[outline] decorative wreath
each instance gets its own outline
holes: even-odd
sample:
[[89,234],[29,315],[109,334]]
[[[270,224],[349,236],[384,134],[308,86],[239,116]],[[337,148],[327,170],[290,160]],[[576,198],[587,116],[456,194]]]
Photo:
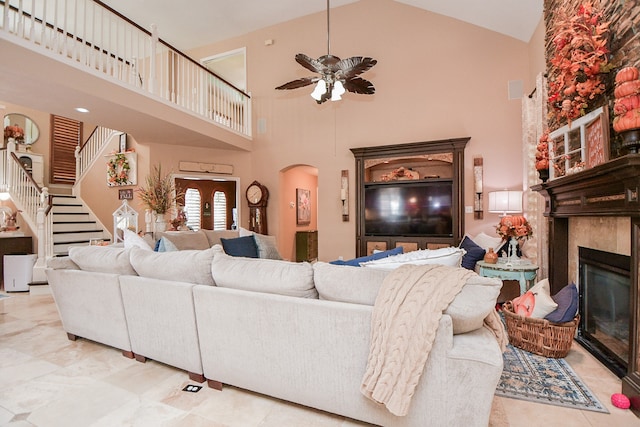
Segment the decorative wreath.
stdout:
[[113,155],[115,156],[107,162],[107,175],[108,175],[107,179],[110,186],[116,186],[125,185],[129,183],[129,177],[130,165],[126,156],[124,153],[118,153]]

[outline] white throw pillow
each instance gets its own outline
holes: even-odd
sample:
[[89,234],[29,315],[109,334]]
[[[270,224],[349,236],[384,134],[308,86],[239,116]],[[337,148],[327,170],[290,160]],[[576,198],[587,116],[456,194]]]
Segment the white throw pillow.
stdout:
[[482,232],[474,237],[470,237],[476,244],[486,250],[493,248],[496,253],[505,242],[499,237],[493,237],[488,235]]
[[239,236],[241,237],[252,236],[253,234],[255,240],[258,251],[258,257],[264,259],[283,260],[278,250],[275,236],[263,235],[246,229],[240,226],[239,231]]
[[[528,292],[523,294],[532,293],[535,301],[530,317],[535,318],[544,318],[556,309],[558,305],[552,298],[550,294],[550,285],[548,279],[543,279],[530,288]],[[514,301],[514,309],[518,302],[518,297]]]
[[428,264],[437,264],[460,268],[462,256],[467,252],[463,249],[455,247],[447,247],[433,250],[426,249],[414,251],[384,258],[377,260],[361,263],[361,266],[366,267],[384,269],[388,270],[397,268],[404,264],[413,264],[417,265]]
[[141,249],[146,250],[153,251],[153,248],[149,244],[149,243],[136,233],[128,229],[124,230],[124,249],[130,249],[135,246]]

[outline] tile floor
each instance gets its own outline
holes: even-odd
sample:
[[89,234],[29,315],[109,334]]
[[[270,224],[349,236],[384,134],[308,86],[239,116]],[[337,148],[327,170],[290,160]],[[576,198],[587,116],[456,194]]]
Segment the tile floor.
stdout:
[[[367,426],[361,423],[227,386],[222,393],[204,386],[197,394],[180,391],[190,383],[185,372],[151,361],[144,364],[123,357],[117,350],[85,340],[68,341],[62,328],[51,294],[37,295],[16,292],[8,298],[0,298],[0,426],[83,427],[145,426],[244,427],[308,427]],[[610,394],[620,391],[620,381],[575,343],[567,360],[611,413],[607,414],[577,410],[496,397],[490,422],[493,427],[580,426],[640,426],[640,420],[629,411],[617,409],[610,404]]]

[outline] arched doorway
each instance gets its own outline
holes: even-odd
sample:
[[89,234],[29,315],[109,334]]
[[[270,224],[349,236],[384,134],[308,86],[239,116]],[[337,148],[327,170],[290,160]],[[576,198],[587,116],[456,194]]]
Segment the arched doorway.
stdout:
[[[280,170],[279,192],[280,196],[278,238],[280,252],[283,258],[295,261],[295,240],[297,231],[317,230],[318,218],[318,169],[310,165],[292,165]],[[308,223],[305,216],[307,212],[302,212],[301,203],[308,203]],[[299,201],[298,196],[302,194],[303,198]],[[306,190],[307,192],[298,190]]]

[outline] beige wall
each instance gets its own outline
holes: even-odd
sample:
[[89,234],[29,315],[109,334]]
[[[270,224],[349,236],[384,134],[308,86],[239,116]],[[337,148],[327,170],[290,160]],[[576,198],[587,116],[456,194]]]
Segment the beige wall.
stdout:
[[[254,151],[251,156],[251,181],[243,180],[243,188],[255,178],[270,188],[278,188],[278,172],[292,165],[305,164],[318,168],[319,244],[320,259],[325,260],[355,256],[355,213],[352,207],[350,222],[342,222],[339,203],[340,173],[342,169],[350,169],[351,189],[355,184],[354,158],[348,148],[471,136],[465,155],[465,189],[473,189],[472,162],[474,156],[483,156],[485,190],[522,188],[521,129],[521,104],[519,99],[509,101],[507,91],[509,80],[522,80],[525,91],[532,87],[528,44],[472,25],[388,0],[369,0],[331,10],[331,53],[343,57],[354,55],[372,56],[379,64],[362,76],[375,83],[376,93],[373,97],[347,93],[340,102],[317,105],[310,97],[311,87],[284,92],[273,90],[281,83],[312,74],[294,62],[294,54],[302,52],[314,58],[326,54],[326,17],[324,13],[315,14],[189,52],[195,59],[246,46],[247,50],[248,83],[253,99],[254,130],[258,119],[267,124],[264,133],[254,132]],[[467,231],[473,232],[498,222],[498,216],[486,214],[484,220],[474,220],[472,213],[465,217]],[[271,195],[269,214],[271,219],[281,216],[281,194]],[[473,205],[473,194],[466,190],[465,205]],[[278,234],[278,230],[270,222],[270,234]],[[268,38],[275,42],[269,46],[264,45]],[[352,190],[350,206],[354,206]]]

